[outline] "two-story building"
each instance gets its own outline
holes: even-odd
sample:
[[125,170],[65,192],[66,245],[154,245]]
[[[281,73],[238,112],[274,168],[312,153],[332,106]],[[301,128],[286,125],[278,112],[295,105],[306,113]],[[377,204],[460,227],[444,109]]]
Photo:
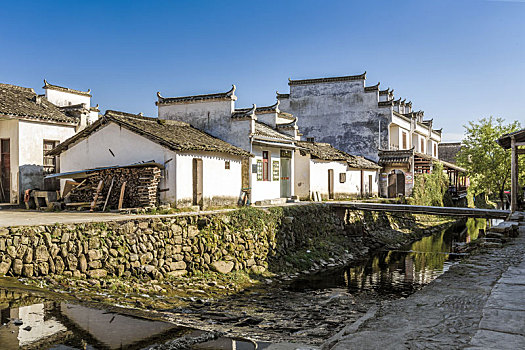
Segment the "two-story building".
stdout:
[[298,127],[307,139],[328,143],[345,152],[379,162],[382,168],[379,184],[379,192],[383,196],[411,195],[414,174],[431,171],[433,162],[438,161],[439,150],[438,146],[441,141],[441,130],[433,129],[433,120],[423,120],[424,112],[412,110],[412,103],[400,98],[394,99],[394,90],[389,89],[381,90],[379,83],[366,87],[366,72],[360,75],[300,80],[289,80],[290,93],[284,94],[277,93],[281,110],[292,114],[298,118]]
[[[45,95],[37,95],[33,89],[7,84],[0,84],[0,203],[8,203],[15,204],[20,203],[25,190],[30,189],[53,190],[58,189],[58,183],[54,181],[43,181],[46,174],[58,172],[60,167],[57,157],[47,156],[45,153],[86,126],[89,121],[98,118],[98,109],[90,107],[90,101],[91,95],[87,92],[70,89],[45,83]],[[67,106],[71,107],[77,104],[82,104],[82,110],[68,110]]]

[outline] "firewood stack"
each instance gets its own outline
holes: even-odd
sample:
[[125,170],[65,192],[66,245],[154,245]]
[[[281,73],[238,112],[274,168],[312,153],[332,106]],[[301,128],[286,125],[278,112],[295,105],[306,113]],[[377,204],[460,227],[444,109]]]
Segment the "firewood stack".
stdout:
[[[80,185],[73,189],[68,196],[68,206],[90,207],[96,197],[96,210],[102,210],[105,204],[107,209],[118,209],[121,195],[121,191],[123,191],[122,202],[122,208],[152,207],[157,205],[159,194],[159,185],[161,177],[161,170],[157,167],[141,167],[129,168],[115,168],[99,170],[92,173],[87,177],[83,183],[79,182]],[[96,192],[102,180],[102,185],[100,191]]]

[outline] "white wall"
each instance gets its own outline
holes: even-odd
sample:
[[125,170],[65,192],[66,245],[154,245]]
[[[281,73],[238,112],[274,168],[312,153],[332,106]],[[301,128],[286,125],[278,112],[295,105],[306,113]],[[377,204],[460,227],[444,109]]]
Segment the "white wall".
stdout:
[[[192,203],[193,199],[193,159],[196,158],[202,159],[203,167],[203,198],[204,206],[212,206],[216,205],[236,203],[240,196],[242,184],[241,157],[222,153],[196,152],[185,152],[177,154],[175,163],[176,165],[176,202],[182,205],[187,205]],[[230,169],[225,169],[225,162],[230,160]]]
[[48,88],[45,93],[45,95],[48,101],[58,106],[66,106],[71,105],[82,104],[82,103],[86,104],[88,109],[90,106],[90,97],[67,92],[50,89]]
[[334,171],[334,193],[336,198],[351,193],[351,184],[348,180],[348,176],[344,183],[339,183],[339,173],[346,173],[347,166],[345,162],[323,161],[325,160],[312,159],[310,163],[310,192],[319,192],[324,198],[328,198],[328,170],[331,169]]
[[[169,191],[161,192],[161,200],[170,202],[176,200],[175,176],[175,153],[145,138],[119,126],[113,123],[110,123],[104,127],[91,135],[90,137],[79,142],[60,154],[61,172],[66,172],[82,170],[105,166],[126,165],[134,163],[153,160],[158,163],[163,164],[170,159],[173,159],[166,164],[166,168],[163,172],[163,179],[161,179],[160,188],[169,188]],[[110,148],[114,155],[111,155]]]
[[[251,152],[256,156],[252,160],[252,165],[256,165],[258,160],[262,160],[262,151],[270,151],[269,168],[269,181],[257,181],[257,172],[253,173],[250,168],[251,177],[252,197],[251,199],[252,203],[262,200],[281,198],[280,185],[280,181],[274,181],[272,175],[273,161],[279,161],[280,166],[280,148],[268,146],[254,145]],[[290,184],[291,188],[291,195],[294,195],[294,156],[292,151]]]
[[18,119],[7,119],[3,120],[0,120],[0,138],[10,140],[10,189],[10,203],[18,203],[18,175],[19,177],[18,166],[19,157],[18,144],[19,137],[18,128]]
[[38,188],[43,189],[43,150],[43,140],[56,141],[62,142],[75,134],[75,126],[19,120],[19,163],[18,167],[19,173],[19,197],[27,189],[31,189]]
[[308,154],[302,156],[299,151],[294,151],[294,193],[301,199],[306,199],[310,198],[310,155]]

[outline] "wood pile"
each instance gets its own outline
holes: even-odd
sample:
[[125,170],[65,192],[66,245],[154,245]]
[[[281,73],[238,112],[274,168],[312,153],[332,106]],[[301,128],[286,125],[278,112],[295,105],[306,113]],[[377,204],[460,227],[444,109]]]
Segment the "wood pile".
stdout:
[[89,207],[93,210],[97,210],[148,207],[152,207],[157,205],[159,197],[159,185],[161,177],[161,170],[157,167],[129,167],[104,169],[95,171],[89,174],[87,178],[77,183],[71,191],[64,196],[66,202],[66,206],[73,207]]

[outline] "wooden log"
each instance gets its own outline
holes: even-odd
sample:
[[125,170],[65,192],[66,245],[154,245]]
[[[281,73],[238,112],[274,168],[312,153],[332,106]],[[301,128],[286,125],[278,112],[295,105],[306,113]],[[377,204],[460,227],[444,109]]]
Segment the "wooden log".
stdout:
[[106,197],[106,198],[102,211],[105,211],[109,198],[110,197],[114,182],[115,177],[112,177],[110,187],[108,191],[108,193]]
[[120,194],[118,204],[118,209],[121,210],[122,208],[124,196],[126,185],[127,182],[125,180],[122,184],[120,191]]

